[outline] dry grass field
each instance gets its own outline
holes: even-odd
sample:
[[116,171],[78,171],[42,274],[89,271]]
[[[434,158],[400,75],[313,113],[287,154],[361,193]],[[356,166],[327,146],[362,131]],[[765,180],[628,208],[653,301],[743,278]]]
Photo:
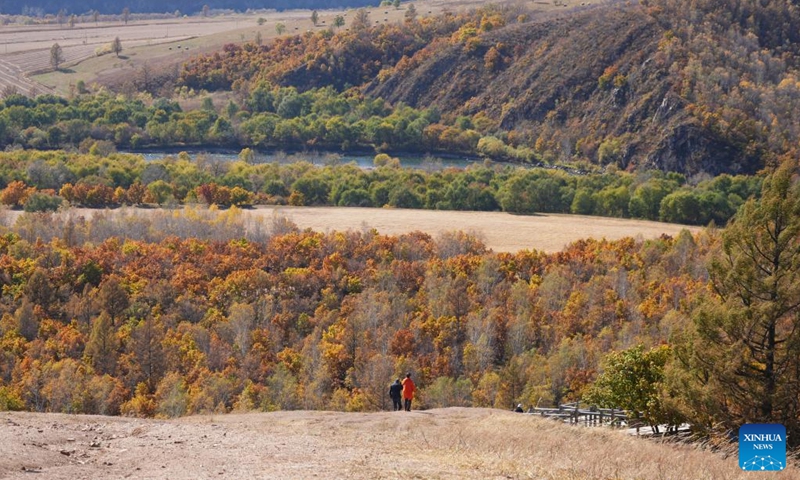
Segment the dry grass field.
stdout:
[[[211,16],[206,18],[198,15],[171,19],[132,20],[125,24],[121,22],[78,23],[72,28],[67,25],[6,25],[0,28],[0,90],[7,86],[14,86],[23,94],[52,92],[66,96],[80,79],[88,85],[98,82],[110,81],[139,70],[144,63],[161,68],[180,64],[192,55],[217,50],[227,43],[252,42],[259,32],[265,42],[276,36],[276,24],[283,23],[286,27],[285,35],[330,27],[336,15],[343,14],[347,20],[355,10],[323,10],[319,12],[319,25],[313,26],[308,9],[281,12],[269,11]],[[446,10],[454,12],[473,8],[486,4],[481,0],[418,0],[413,3],[421,16],[436,15]],[[521,2],[534,11],[564,10],[570,7],[595,3],[600,0],[571,0],[531,1]],[[371,20],[377,23],[402,22],[407,3],[399,9],[392,7],[375,7],[370,10]],[[113,54],[95,57],[95,49],[111,42],[118,36],[123,44],[122,56],[118,59]],[[65,61],[60,72],[50,72],[50,47],[57,42],[63,49]],[[264,19],[263,25],[258,24],[259,17]]]
[[[468,212],[370,208],[260,206],[254,209],[241,211],[243,215],[262,219],[268,227],[273,218],[286,218],[302,229],[310,229],[323,232],[374,229],[385,235],[395,235],[417,231],[425,232],[435,238],[446,232],[463,231],[480,238],[488,248],[498,252],[516,252],[522,250],[536,250],[552,253],[560,251],[566,246],[575,241],[588,238],[613,240],[628,237],[647,239],[665,235],[676,236],[683,228],[695,233],[701,228],[674,224],[627,219],[559,214],[533,215],[516,215],[500,212]],[[122,208],[114,210],[75,209],[67,212],[89,219],[99,213],[107,213],[129,215],[150,215],[164,210]],[[0,209],[0,225],[11,226],[23,212]]]
[[300,227],[323,231],[375,228],[380,234],[395,235],[417,230],[425,232],[435,237],[445,232],[462,231],[474,234],[483,240],[488,247],[497,252],[515,252],[525,249],[534,249],[551,253],[559,251],[574,241],[589,238],[614,240],[626,237],[655,238],[663,234],[676,236],[683,228],[695,232],[700,228],[680,225],[638,220],[559,214],[527,215],[515,215],[499,212],[469,212],[367,208],[323,207],[260,207],[247,213],[253,215],[286,217]]
[[740,472],[735,447],[726,455],[693,447],[634,437],[619,430],[571,426],[534,416],[489,409],[448,408],[424,411],[359,413],[296,411],[199,416],[170,420],[148,420],[116,417],[0,412],[0,478],[15,479],[140,478],[199,479],[217,478],[258,479],[424,479],[657,480],[719,480],[800,479],[800,473],[793,467],[779,473]]

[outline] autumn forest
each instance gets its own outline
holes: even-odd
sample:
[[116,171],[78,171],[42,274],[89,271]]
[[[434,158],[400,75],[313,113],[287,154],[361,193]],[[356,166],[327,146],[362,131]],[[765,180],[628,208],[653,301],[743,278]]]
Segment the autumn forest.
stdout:
[[[262,42],[242,42],[189,59],[177,68],[146,69],[118,84],[77,84],[67,97],[4,92],[0,107],[0,204],[15,215],[0,211],[0,409],[170,418],[189,414],[298,409],[369,411],[388,409],[387,385],[405,371],[413,372],[419,389],[415,407],[549,405],[571,400],[624,409],[644,425],[691,425],[694,434],[717,441],[746,422],[783,423],[793,440],[800,432],[800,316],[800,185],[797,158],[800,139],[800,14],[796,2],[649,0],[636,4],[616,2],[557,13],[533,13],[520,6],[490,5],[477,10],[422,18],[405,2],[404,22],[375,25],[363,9],[346,24]],[[563,213],[643,219],[706,226],[702,233],[611,241],[587,238],[551,255],[536,250],[494,253],[477,236],[459,232],[389,236],[373,229],[325,232],[302,230],[285,218],[255,220],[243,211],[255,205],[370,207],[504,212],[521,215]],[[190,149],[211,147],[240,152],[233,162],[183,152],[148,161],[136,152],[144,148]],[[257,162],[257,151],[324,152],[326,162]],[[436,154],[468,155],[483,160],[464,169],[436,166]],[[338,153],[357,150],[375,157],[370,169],[338,161]],[[398,156],[411,153],[430,157],[423,169],[402,168]]]

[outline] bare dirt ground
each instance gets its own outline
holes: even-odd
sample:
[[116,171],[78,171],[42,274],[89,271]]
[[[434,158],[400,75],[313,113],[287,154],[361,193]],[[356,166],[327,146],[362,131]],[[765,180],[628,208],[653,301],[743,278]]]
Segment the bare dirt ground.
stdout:
[[499,212],[474,212],[365,208],[325,207],[260,207],[247,213],[253,215],[286,217],[301,228],[309,228],[323,232],[337,230],[341,231],[374,228],[381,234],[394,235],[406,233],[417,230],[425,232],[435,237],[445,232],[462,231],[474,234],[483,240],[487,247],[497,252],[515,252],[525,249],[534,249],[551,253],[563,250],[567,245],[577,240],[590,238],[614,240],[626,237],[656,238],[663,234],[675,236],[684,228],[696,233],[700,228],[681,225],[638,220],[561,214],[515,215]]
[[11,479],[157,478],[182,479],[239,478],[312,479],[519,479],[524,478],[562,480],[595,479],[799,479],[800,474],[792,467],[778,475],[739,471],[736,452],[725,456],[686,445],[664,444],[601,428],[573,427],[535,416],[489,409],[449,408],[425,411],[362,413],[319,412],[301,411],[197,416],[171,420],[150,420],[114,417],[8,412],[0,413],[0,477]]

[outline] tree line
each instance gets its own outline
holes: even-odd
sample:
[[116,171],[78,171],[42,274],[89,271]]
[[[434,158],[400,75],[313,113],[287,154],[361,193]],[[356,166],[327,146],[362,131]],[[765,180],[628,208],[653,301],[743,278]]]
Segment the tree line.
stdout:
[[126,98],[105,92],[90,93],[83,84],[78,84],[75,98],[69,100],[51,95],[41,95],[33,99],[16,94],[8,95],[0,104],[0,146],[36,149],[72,148],[87,149],[97,142],[121,148],[140,148],[150,146],[215,146],[299,149],[326,149],[337,151],[359,148],[368,148],[380,151],[453,152],[480,154],[500,160],[535,162],[539,159],[531,149],[509,147],[495,137],[479,132],[486,126],[467,117],[445,118],[435,109],[417,110],[401,104],[393,106],[380,99],[369,98],[355,92],[337,93],[330,87],[300,92],[293,87],[271,87],[261,83],[238,102],[232,100],[224,105],[215,105],[210,97],[203,98],[201,108],[184,111],[177,101],[143,95],[138,98]]
[[724,175],[690,184],[682,175],[655,171],[634,173],[615,171],[577,175],[554,169],[513,167],[499,164],[474,165],[465,169],[446,168],[412,169],[399,167],[398,160],[381,153],[374,158],[375,168],[364,169],[351,164],[338,164],[334,156],[328,165],[317,165],[304,161],[289,163],[253,163],[254,153],[248,149],[243,150],[238,161],[231,162],[201,155],[194,158],[185,153],[146,162],[140,155],[116,153],[103,155],[96,143],[85,154],[34,150],[0,153],[0,204],[32,211],[56,210],[62,205],[102,208],[121,206],[196,204],[247,207],[258,204],[309,206],[391,207],[448,210],[499,211],[524,214],[543,213],[568,213],[654,220],[697,225],[723,225],[746,200],[759,194],[762,177]]

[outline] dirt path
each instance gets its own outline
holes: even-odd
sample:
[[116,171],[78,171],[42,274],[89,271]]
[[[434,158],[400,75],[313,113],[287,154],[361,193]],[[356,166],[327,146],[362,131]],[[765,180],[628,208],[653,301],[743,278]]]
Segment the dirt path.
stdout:
[[[343,413],[303,411],[199,416],[173,420],[146,420],[114,417],[0,412],[0,478],[19,479],[143,478],[196,479],[222,478],[329,479],[508,479],[525,478],[548,479],[750,479],[771,478],[757,473],[738,471],[736,455],[726,458],[685,446],[660,444],[607,429],[572,427],[538,417],[490,409],[449,408],[414,412]],[[800,479],[796,469],[780,473],[781,480]]]

